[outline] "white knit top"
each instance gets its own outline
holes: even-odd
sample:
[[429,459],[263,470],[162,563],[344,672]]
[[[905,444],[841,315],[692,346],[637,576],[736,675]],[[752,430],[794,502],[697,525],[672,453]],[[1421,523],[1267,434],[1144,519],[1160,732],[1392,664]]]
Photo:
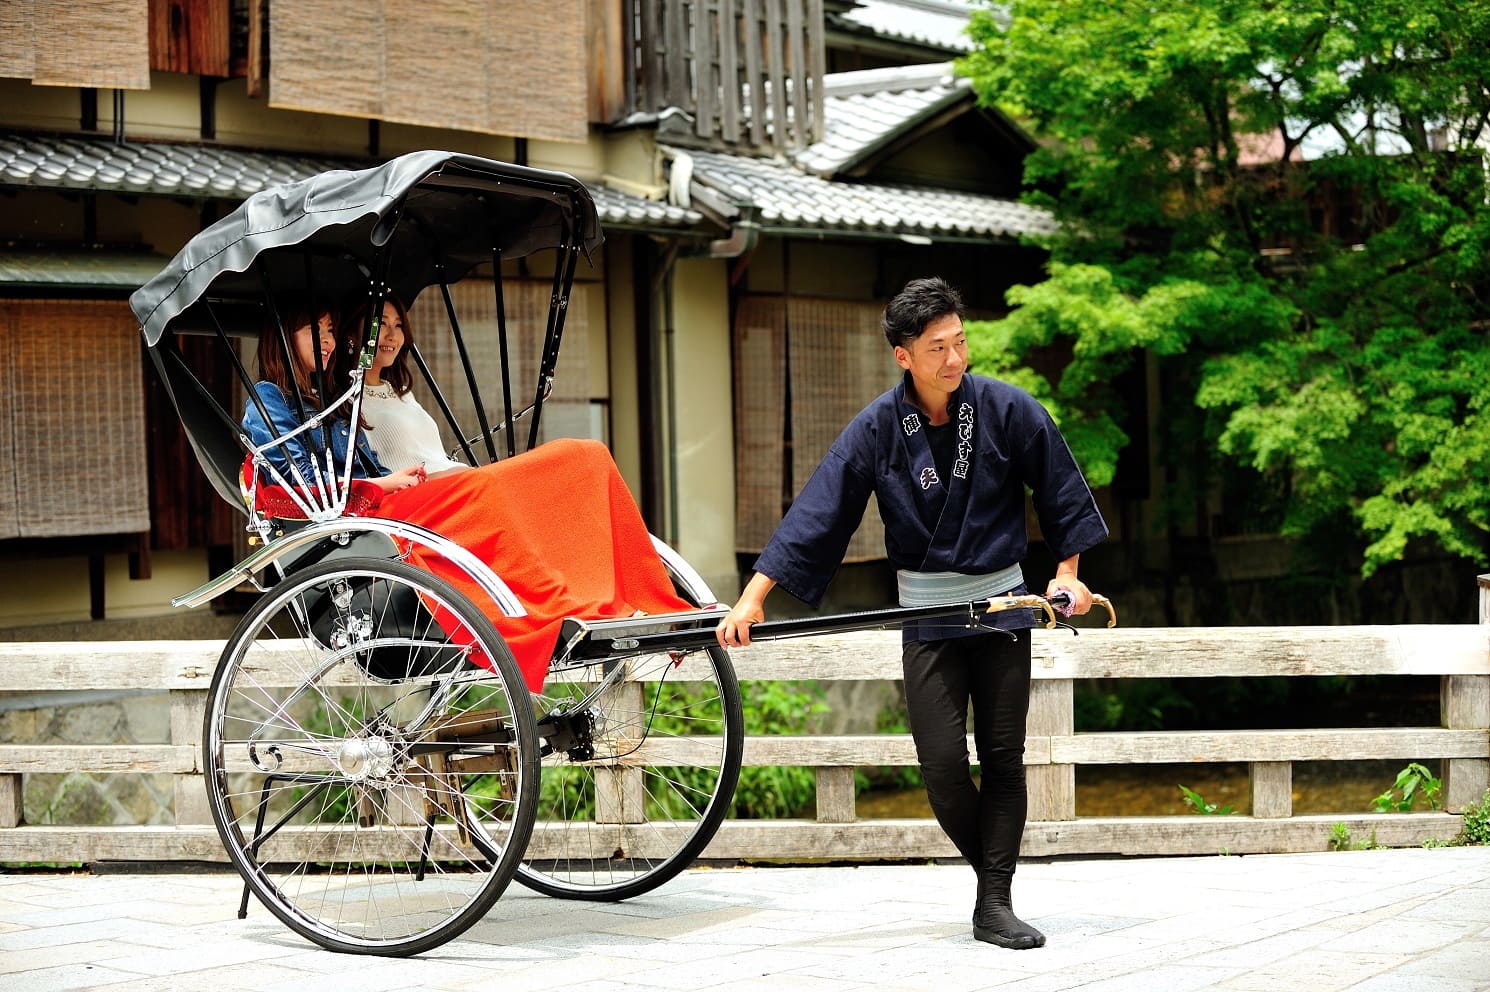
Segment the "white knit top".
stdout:
[[361,413],[369,428],[364,436],[385,467],[394,471],[422,463],[428,472],[436,472],[464,465],[447,457],[435,422],[410,392],[399,397],[390,383],[364,384]]

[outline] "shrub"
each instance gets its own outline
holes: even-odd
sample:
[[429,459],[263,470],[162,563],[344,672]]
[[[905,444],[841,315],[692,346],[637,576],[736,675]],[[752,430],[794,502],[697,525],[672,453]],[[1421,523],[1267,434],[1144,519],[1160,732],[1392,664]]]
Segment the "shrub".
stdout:
[[1466,808],[1463,815],[1462,839],[1464,843],[1480,845],[1490,844],[1490,790],[1487,790],[1478,803],[1473,804]]

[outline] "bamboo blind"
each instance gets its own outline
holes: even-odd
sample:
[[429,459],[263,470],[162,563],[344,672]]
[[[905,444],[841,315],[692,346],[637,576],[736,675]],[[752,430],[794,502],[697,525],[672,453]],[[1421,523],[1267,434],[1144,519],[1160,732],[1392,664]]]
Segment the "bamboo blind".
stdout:
[[740,300],[734,326],[736,494],[736,551],[757,553],[764,547],[784,511],[784,440],[785,302],[781,298],[746,296]]
[[0,453],[6,456],[0,474],[0,537],[50,537],[142,532],[150,530],[143,386],[138,325],[125,304],[118,302],[24,300],[0,304],[7,381],[0,416]]
[[338,0],[298,0],[270,5],[270,106],[373,118],[417,125],[563,141],[584,141],[589,137],[585,0],[551,0],[543,5],[512,0],[382,0],[353,4]]
[[149,0],[5,0],[0,3],[0,76],[28,78],[40,85],[134,89],[150,88]]
[[[539,443],[559,437],[590,437],[587,305],[588,285],[576,284],[571,294],[553,390],[541,410]],[[494,291],[490,279],[476,277],[451,286],[451,295],[491,426],[503,420],[500,360]],[[504,282],[514,415],[533,400],[552,286],[548,280]],[[479,432],[479,423],[454,342],[444,304],[437,287],[423,292],[409,312],[416,342],[442,392],[468,436]],[[447,452],[458,445],[416,369],[415,396],[441,427]],[[525,450],[531,419],[518,422],[517,451]],[[499,455],[506,456],[505,434],[495,435]],[[484,446],[478,440],[471,445],[483,461]]]
[[35,70],[35,56],[32,32],[33,16],[31,0],[6,0],[0,3],[0,77],[31,79]]
[[[844,426],[870,401],[899,379],[880,330],[879,305],[837,300],[748,296],[741,300],[736,319],[737,540],[740,552],[760,551],[783,514],[783,492],[798,493]],[[883,525],[873,498],[844,558],[846,562],[884,558]],[[783,405],[788,352],[790,356],[791,420],[790,482],[783,484],[785,429]]]

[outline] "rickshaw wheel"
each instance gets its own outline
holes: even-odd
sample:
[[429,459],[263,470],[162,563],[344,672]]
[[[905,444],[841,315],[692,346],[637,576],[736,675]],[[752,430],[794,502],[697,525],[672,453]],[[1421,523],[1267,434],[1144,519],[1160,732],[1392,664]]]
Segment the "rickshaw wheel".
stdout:
[[535,698],[544,764],[536,824],[518,880],[535,891],[562,898],[616,901],[647,892],[676,876],[700,854],[718,830],[733,797],[741,766],[744,732],[739,685],[725,651],[711,648],[676,657],[666,653],[606,661],[550,672],[542,696]]
[[416,954],[454,939],[483,917],[514,875],[531,832],[538,790],[538,747],[532,709],[523,679],[503,639],[479,609],[445,581],[399,561],[345,557],[294,573],[264,595],[246,614],[224,650],[209,692],[203,738],[209,802],[217,830],[234,865],[263,905],[298,934],[333,951],[392,956]]

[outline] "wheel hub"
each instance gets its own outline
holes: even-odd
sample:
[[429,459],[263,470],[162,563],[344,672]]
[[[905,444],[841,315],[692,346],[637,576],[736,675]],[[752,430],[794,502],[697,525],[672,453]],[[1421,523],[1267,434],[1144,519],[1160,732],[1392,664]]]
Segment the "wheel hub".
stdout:
[[386,778],[394,766],[396,750],[387,738],[379,736],[370,736],[363,738],[353,738],[343,741],[337,752],[337,765],[346,777],[357,782]]

